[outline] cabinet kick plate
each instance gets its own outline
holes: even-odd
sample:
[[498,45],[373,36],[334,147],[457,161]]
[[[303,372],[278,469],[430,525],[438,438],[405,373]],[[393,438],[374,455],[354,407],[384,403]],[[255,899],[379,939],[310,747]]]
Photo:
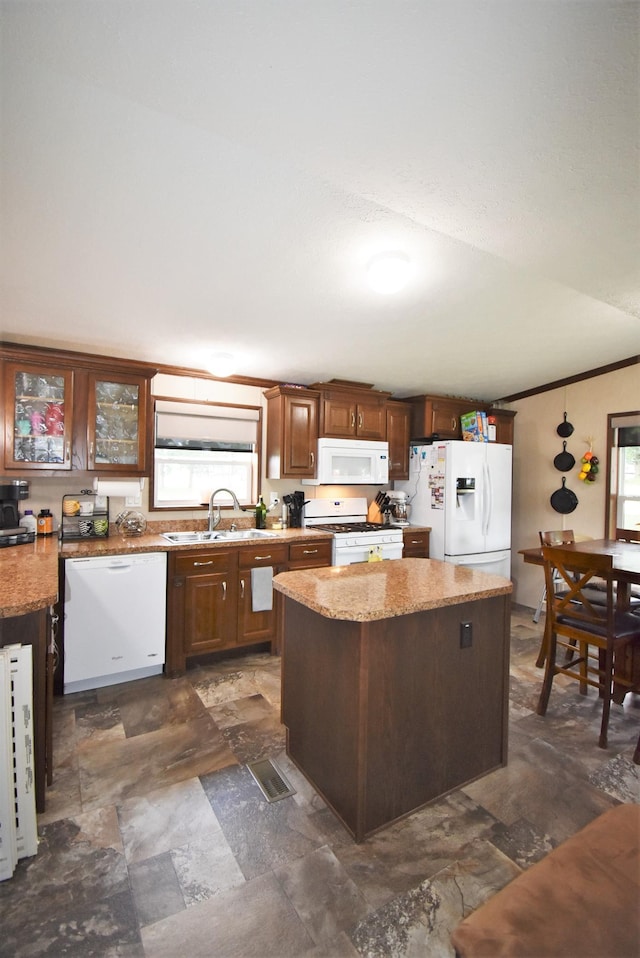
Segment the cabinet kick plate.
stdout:
[[292,787],[274,761],[270,759],[262,759],[251,763],[246,766],[268,802],[272,803],[295,794],[296,790]]

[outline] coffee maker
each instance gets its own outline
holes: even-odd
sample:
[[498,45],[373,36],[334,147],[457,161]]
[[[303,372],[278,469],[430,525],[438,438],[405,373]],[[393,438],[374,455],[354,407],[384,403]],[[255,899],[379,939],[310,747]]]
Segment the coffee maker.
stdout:
[[35,535],[20,525],[20,517],[18,505],[20,500],[28,498],[29,494],[29,482],[25,480],[16,480],[0,479],[0,545],[13,545],[33,541]]

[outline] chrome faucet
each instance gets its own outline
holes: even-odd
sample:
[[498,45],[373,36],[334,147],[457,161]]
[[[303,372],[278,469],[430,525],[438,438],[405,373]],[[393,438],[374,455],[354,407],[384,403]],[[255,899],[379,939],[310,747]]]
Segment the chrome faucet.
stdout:
[[215,530],[219,524],[221,519],[221,513],[219,504],[217,507],[217,515],[214,519],[214,500],[218,493],[225,492],[232,498],[234,508],[243,512],[247,510],[241,506],[234,492],[226,488],[219,488],[212,492],[209,502],[208,519],[208,531],[211,532]]

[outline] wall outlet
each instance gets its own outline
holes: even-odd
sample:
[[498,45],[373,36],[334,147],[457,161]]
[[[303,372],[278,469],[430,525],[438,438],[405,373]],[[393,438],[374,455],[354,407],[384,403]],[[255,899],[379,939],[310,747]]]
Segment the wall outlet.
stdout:
[[270,492],[270,507],[272,507],[278,504],[280,500],[278,494],[274,492]]
[[139,492],[138,494],[125,497],[125,507],[141,507],[141,495]]

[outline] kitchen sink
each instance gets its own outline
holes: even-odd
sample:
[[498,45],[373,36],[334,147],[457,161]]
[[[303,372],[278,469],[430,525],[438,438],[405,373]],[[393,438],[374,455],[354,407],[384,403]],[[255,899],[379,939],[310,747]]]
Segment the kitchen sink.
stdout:
[[160,533],[166,540],[175,544],[184,544],[221,541],[249,540],[276,537],[275,533],[263,530],[253,529],[243,529],[241,530],[215,530],[211,532],[207,531],[187,531]]

